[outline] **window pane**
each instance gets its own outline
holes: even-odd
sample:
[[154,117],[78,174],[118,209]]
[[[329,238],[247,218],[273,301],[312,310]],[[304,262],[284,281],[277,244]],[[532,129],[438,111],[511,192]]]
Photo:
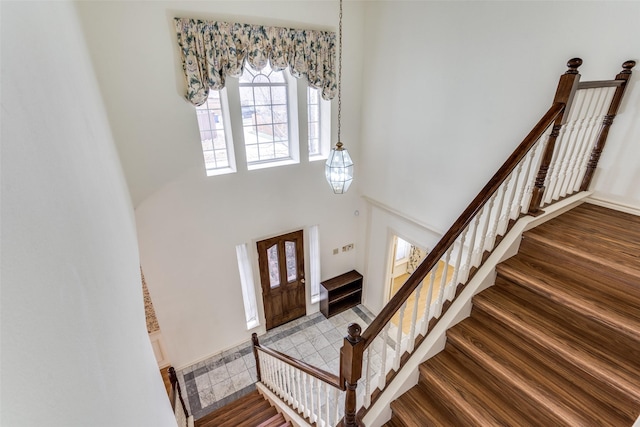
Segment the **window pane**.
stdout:
[[323,144],[328,143],[325,141],[326,135],[321,138],[321,128],[323,125],[321,122],[321,99],[319,90],[309,87],[307,89],[307,106],[308,112],[307,116],[308,120],[308,136],[309,156],[321,156]]
[[277,86],[271,88],[271,93],[273,100],[273,104],[279,104],[286,105],[287,103],[287,91],[285,86]]
[[259,126],[257,127],[258,135],[258,140],[260,144],[271,142],[273,142],[274,137],[273,132],[273,126],[271,125],[262,125],[264,126]]
[[271,92],[269,86],[262,86],[258,87],[254,87],[255,105],[271,105]]
[[257,144],[258,142],[256,128],[253,126],[248,126],[244,128],[244,137],[245,143],[246,145],[250,145]]
[[270,287],[274,288],[280,285],[280,274],[279,270],[278,249],[277,245],[274,245],[268,249],[267,248],[267,253],[269,273]]
[[287,281],[291,282],[297,279],[296,256],[296,243],[291,241],[286,241],[285,244],[286,268],[287,268]]
[[[253,163],[291,158],[289,143],[289,127],[287,97],[287,88],[283,71],[275,72],[267,65],[262,71],[251,70],[252,80],[245,79],[240,81],[240,91],[247,158],[249,164]],[[244,68],[251,69],[247,63]],[[244,77],[248,76],[246,69]]]
[[201,132],[201,138],[202,146],[203,150],[212,150],[213,148],[213,140],[212,140],[210,132]]
[[256,114],[256,120],[257,124],[268,124],[272,123],[273,119],[272,114],[272,110],[271,108],[267,106],[268,107],[258,107],[258,110]]
[[253,88],[251,87],[241,87],[239,88],[240,96],[240,101],[242,106],[252,105],[254,103],[253,96]]
[[[203,105],[196,107],[196,113],[205,163],[206,170],[212,170],[226,168],[230,168],[229,154],[229,150],[225,133],[222,102],[220,96],[220,91],[210,90],[207,101]],[[213,149],[217,150],[214,156]]]
[[272,144],[260,144],[259,147],[259,160],[271,160],[277,157],[274,151],[274,145]]
[[246,150],[247,162],[250,163],[256,162],[260,160],[258,152],[258,146],[256,145],[248,145],[250,146],[246,146]]
[[287,106],[285,105],[278,105],[272,107],[273,119],[274,123],[287,123],[288,121]]

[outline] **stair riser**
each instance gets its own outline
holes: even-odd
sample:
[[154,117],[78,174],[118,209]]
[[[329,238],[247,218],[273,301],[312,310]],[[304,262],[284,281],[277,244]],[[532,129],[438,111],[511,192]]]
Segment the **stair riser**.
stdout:
[[[531,344],[525,339],[510,332],[480,311],[473,311],[473,322],[467,322],[464,328],[471,327],[473,332],[478,326],[488,331],[497,338],[501,348],[508,349],[509,355],[517,360],[516,365],[525,365],[538,375],[536,379],[542,383],[546,381],[556,384],[560,391],[553,393],[562,396],[563,402],[573,402],[572,406],[580,413],[589,414],[594,420],[591,424],[598,424],[597,419],[601,424],[608,425],[631,424],[635,419],[635,411],[630,409],[634,407],[635,403],[625,395],[617,392],[594,380],[591,376],[582,374],[571,364],[540,347]],[[588,404],[584,402],[593,402]]]
[[640,276],[636,270],[624,265],[613,265],[610,260],[592,256],[587,247],[580,250],[569,248],[555,241],[552,241],[534,234],[526,234],[522,241],[519,251],[526,254],[544,253],[548,254],[550,260],[559,265],[565,264],[570,265],[575,265],[588,270],[597,275],[607,277],[610,282],[617,283],[637,295],[640,291],[639,287],[640,281]]
[[537,331],[529,326],[516,316],[490,304],[484,300],[478,299],[474,304],[474,309],[480,310],[485,314],[516,335],[521,337],[533,345],[538,346],[556,354],[556,357],[565,359],[586,374],[592,376],[597,380],[619,392],[627,395],[638,405],[640,405],[640,390],[637,385],[619,378],[616,372],[601,366],[595,366],[577,356],[568,349],[561,346],[556,342],[541,334]]
[[517,284],[526,288],[533,292],[567,308],[573,316],[583,316],[608,328],[614,333],[618,334],[622,334],[630,340],[637,341],[640,345],[640,330],[636,329],[637,323],[627,323],[625,315],[609,311],[591,301],[583,299],[584,295],[588,293],[586,289],[582,291],[582,295],[572,295],[563,290],[559,290],[545,281],[534,277],[527,277],[525,272],[513,269],[507,266],[499,266],[497,269],[498,277]]

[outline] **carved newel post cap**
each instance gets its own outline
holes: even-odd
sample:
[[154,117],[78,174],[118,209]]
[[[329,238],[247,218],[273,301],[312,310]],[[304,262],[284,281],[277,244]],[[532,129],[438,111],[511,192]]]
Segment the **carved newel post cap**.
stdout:
[[578,74],[578,70],[577,69],[581,66],[583,62],[581,58],[572,58],[567,62],[567,66],[570,70],[567,70],[566,74]]
[[356,343],[360,341],[361,339],[361,327],[356,323],[351,323],[348,325],[347,332],[348,334],[346,338],[352,343]]
[[623,71],[620,73],[625,74],[630,74],[632,73],[631,69],[636,66],[636,61],[632,60],[628,60],[630,61],[625,61],[622,65]]

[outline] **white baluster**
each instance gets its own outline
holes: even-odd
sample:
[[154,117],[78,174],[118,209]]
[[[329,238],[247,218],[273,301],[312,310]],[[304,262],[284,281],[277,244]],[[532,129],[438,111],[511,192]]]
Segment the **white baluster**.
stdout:
[[437,271],[439,263],[437,263],[432,269],[429,274],[430,274],[429,285],[427,293],[427,298],[426,302],[425,309],[421,326],[421,335],[425,336],[428,331],[428,327],[431,316],[431,306],[433,298],[434,286]]
[[316,421],[317,417],[316,414],[315,405],[315,401],[314,397],[315,393],[314,380],[316,379],[312,376],[309,376],[310,383],[311,403],[310,409],[311,413],[309,418],[312,423]]
[[339,394],[338,389],[334,387],[332,389],[333,401],[335,408],[335,415],[331,424],[333,426],[337,425],[338,422],[341,417],[340,416]]
[[423,286],[423,282],[420,283],[415,291],[415,298],[413,308],[411,324],[410,331],[408,339],[408,350],[411,354],[414,349],[415,343],[416,333],[415,335],[416,328],[418,309],[419,302],[421,291]]
[[303,391],[303,410],[302,412],[303,416],[309,416],[309,407],[308,392],[307,379],[308,375],[305,373],[301,373],[301,380]]
[[467,226],[458,238],[457,240],[459,248],[454,266],[454,271],[451,280],[447,286],[451,289],[450,294],[451,298],[455,297],[455,294],[458,283],[458,279],[462,257],[462,253],[464,249],[464,245],[469,226]]
[[[590,106],[593,101],[593,97],[596,93],[592,90],[579,90],[574,98],[579,98],[579,107],[575,119],[575,125],[576,131],[572,133],[570,142],[571,146],[571,151],[567,157],[567,162],[566,171],[559,185],[559,196],[565,196],[569,188],[569,184],[575,174],[579,156],[582,151],[585,140],[585,136],[588,131],[588,118]],[[576,110],[577,99],[575,99],[573,109]]]
[[527,173],[523,181],[523,185],[521,190],[521,194],[519,198],[520,202],[519,214],[525,214],[528,212],[536,176],[539,168],[539,161],[538,154],[540,148],[545,147],[548,136],[546,132],[530,151],[529,160],[527,167]]
[[370,356],[371,352],[371,347],[366,349],[366,354],[364,358],[364,363],[366,363],[365,372],[365,382],[364,401],[364,405],[367,409],[370,406],[371,402],[370,388],[371,378]]
[[470,231],[471,240],[467,249],[467,253],[465,263],[463,267],[464,275],[464,279],[462,280],[465,284],[468,280],[471,272],[471,268],[475,266],[472,265],[472,260],[478,227],[484,208],[484,205],[473,219],[473,225]]
[[497,196],[497,192],[495,192],[490,199],[488,205],[488,209],[484,210],[484,215],[486,218],[483,225],[483,229],[481,235],[480,244],[478,250],[478,261],[476,265],[481,265],[483,256],[485,249],[485,243],[492,213],[495,200]]
[[330,400],[330,389],[331,387],[326,383],[324,383],[325,387],[325,400],[326,412],[325,425],[330,425],[330,407],[331,409]]
[[436,303],[437,309],[437,313],[436,318],[439,318],[442,313],[443,309],[444,301],[444,293],[445,289],[448,270],[451,254],[453,247],[450,247],[445,254],[442,276],[441,275],[440,286],[438,296]]
[[318,379],[316,377],[316,390],[318,402],[318,404],[316,412],[316,419],[320,425],[321,422],[322,416],[322,382]]
[[495,213],[491,231],[490,234],[490,244],[489,251],[493,251],[497,237],[497,232],[503,206],[505,197],[511,177],[509,174],[507,178],[496,192],[500,194],[498,205]]
[[399,311],[399,316],[397,333],[396,340],[396,346],[394,360],[393,365],[393,369],[397,371],[399,369],[400,363],[402,344],[402,336],[403,332],[402,329],[402,325],[404,317],[404,312],[407,304],[406,300],[402,305]]
[[380,383],[378,387],[381,390],[383,390],[386,384],[386,373],[387,345],[389,327],[391,326],[389,321],[382,330],[379,336],[380,336],[382,340],[381,361],[381,370],[379,379]]
[[559,169],[558,159],[561,157],[563,148],[562,140],[566,128],[563,125],[558,132],[551,160],[547,172],[544,183],[545,189],[541,203],[541,207],[552,199]]
[[501,222],[501,226],[499,232],[500,235],[504,235],[508,228],[511,217],[512,212],[512,208],[520,177],[524,162],[526,161],[526,157],[519,162],[515,172],[515,177],[512,184],[511,189],[511,193],[507,202],[507,206],[504,210],[500,220]]
[[572,173],[573,165],[576,159],[576,155],[579,149],[578,137],[584,121],[585,98],[586,90],[578,90],[574,99],[572,108],[571,119],[565,126],[568,128],[566,138],[561,142],[567,146],[565,157],[564,155],[560,176],[557,185],[557,199],[566,195],[566,184]]

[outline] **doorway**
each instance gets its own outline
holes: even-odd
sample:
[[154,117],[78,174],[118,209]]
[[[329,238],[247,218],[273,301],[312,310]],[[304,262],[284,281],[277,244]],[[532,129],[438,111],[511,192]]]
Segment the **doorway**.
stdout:
[[[428,251],[409,242],[398,236],[393,236],[391,271],[389,275],[390,279],[387,290],[387,301],[396,293],[425,258]],[[421,319],[425,312],[428,300],[431,301],[432,306],[436,303],[440,288],[451,281],[454,271],[453,266],[447,265],[444,261],[440,260],[436,268],[427,275],[423,282],[425,287],[416,304],[414,293],[407,299],[407,307],[413,307],[415,303],[417,307],[417,317]],[[411,325],[412,316],[404,316],[402,323],[402,330],[404,334],[409,333]],[[393,325],[398,325],[400,316],[396,313],[392,319]],[[428,298],[428,289],[431,288],[432,297]]]
[[289,233],[257,242],[258,258],[266,324],[266,329],[268,330],[303,316],[306,314],[303,230]]

